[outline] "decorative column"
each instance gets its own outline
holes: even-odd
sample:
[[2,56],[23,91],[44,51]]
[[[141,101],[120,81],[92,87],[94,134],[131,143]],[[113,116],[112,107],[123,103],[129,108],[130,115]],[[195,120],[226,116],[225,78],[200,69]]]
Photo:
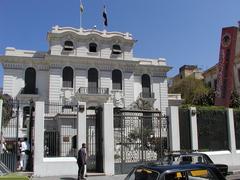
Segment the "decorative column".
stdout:
[[82,144],[82,143],[86,143],[86,102],[78,102],[78,110],[77,125],[78,125],[77,128],[77,149],[80,149]]
[[171,106],[167,108],[167,113],[169,117],[169,133],[170,151],[180,151],[180,140],[179,123],[179,110],[177,106]]
[[103,165],[104,173],[107,175],[113,175],[115,170],[114,165],[114,127],[113,108],[113,104],[111,103],[104,103],[103,108]]
[[197,114],[196,107],[190,107],[189,111],[191,112],[189,113],[190,119],[190,124],[191,138],[191,142],[192,150],[198,150],[198,136],[197,121]]

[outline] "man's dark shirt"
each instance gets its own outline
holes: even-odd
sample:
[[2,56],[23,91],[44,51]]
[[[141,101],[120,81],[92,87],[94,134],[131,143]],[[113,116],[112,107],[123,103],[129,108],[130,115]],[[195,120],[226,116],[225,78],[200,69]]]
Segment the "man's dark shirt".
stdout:
[[78,151],[78,155],[77,162],[79,165],[83,165],[86,164],[86,148],[82,148]]

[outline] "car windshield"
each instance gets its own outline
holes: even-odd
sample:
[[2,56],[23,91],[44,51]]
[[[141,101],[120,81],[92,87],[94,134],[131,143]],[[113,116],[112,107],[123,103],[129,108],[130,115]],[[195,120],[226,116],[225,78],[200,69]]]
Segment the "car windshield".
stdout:
[[159,175],[159,173],[155,171],[148,169],[140,167],[141,168],[138,168],[125,178],[125,180],[157,180],[157,179]]

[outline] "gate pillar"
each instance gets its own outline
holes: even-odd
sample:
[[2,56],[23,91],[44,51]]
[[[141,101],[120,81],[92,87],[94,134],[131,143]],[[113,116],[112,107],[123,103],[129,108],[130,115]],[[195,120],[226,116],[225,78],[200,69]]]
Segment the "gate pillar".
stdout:
[[188,110],[190,110],[190,115],[189,113],[190,119],[190,124],[191,136],[191,140],[192,150],[198,150],[198,135],[197,122],[197,118],[196,107],[192,107]]
[[77,149],[80,149],[82,144],[82,143],[86,143],[86,102],[78,102],[78,109],[77,126],[78,126],[77,129]]
[[45,113],[44,108],[45,105],[43,101],[38,101],[36,102],[35,103],[35,127],[36,127],[34,131],[34,152],[34,175],[37,176],[41,174],[44,170],[43,157],[44,159],[44,117]]
[[111,103],[104,103],[103,108],[103,165],[104,173],[107,175],[113,175],[114,173],[114,129],[113,110],[113,104]]
[[169,131],[170,147],[170,151],[180,151],[180,139],[179,122],[179,116],[178,107],[174,106],[170,106],[167,110],[168,110],[169,122]]

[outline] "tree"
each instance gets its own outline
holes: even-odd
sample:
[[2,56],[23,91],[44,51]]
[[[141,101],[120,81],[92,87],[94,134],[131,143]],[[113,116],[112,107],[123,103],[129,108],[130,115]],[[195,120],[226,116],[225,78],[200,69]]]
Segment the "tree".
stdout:
[[212,93],[209,88],[207,88],[202,80],[196,79],[191,77],[187,77],[187,78],[176,80],[173,84],[169,89],[169,92],[172,93],[180,93],[182,97],[184,100],[184,104],[201,105],[211,105],[214,101],[211,99],[214,97]]
[[240,96],[237,91],[234,90],[231,95],[230,99],[230,103],[229,107],[234,108],[239,108],[240,106]]
[[0,99],[4,100],[3,101],[2,116],[2,126],[5,127],[6,127],[12,116],[13,112],[13,100],[11,96],[7,94],[0,94]]

